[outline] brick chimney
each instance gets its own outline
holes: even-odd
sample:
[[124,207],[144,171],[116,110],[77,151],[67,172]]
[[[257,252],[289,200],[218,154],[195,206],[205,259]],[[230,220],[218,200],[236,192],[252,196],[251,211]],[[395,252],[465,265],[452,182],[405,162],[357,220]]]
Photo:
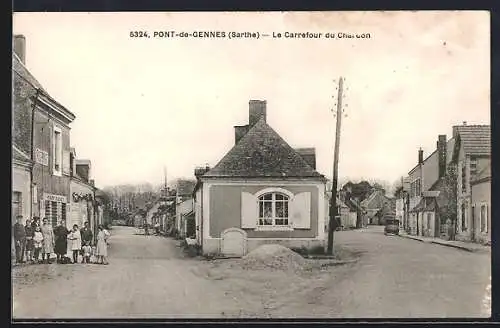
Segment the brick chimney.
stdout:
[[316,169],[316,163],[315,148],[297,148],[295,150],[313,169]]
[[26,40],[24,36],[25,35],[14,35],[13,38],[13,50],[20,59],[23,64],[25,64],[25,59],[26,53],[25,55],[26,45]]
[[423,162],[423,151],[421,147],[418,152],[418,164],[422,164]]
[[250,128],[257,123],[260,118],[263,117],[265,122],[266,120],[266,101],[264,100],[250,100],[249,103],[249,126]]
[[249,125],[245,125],[243,126],[234,126],[235,132],[235,144],[247,133],[249,129]]
[[447,163],[447,144],[446,135],[440,135],[439,134],[437,143],[438,159],[438,167],[439,173],[438,177],[441,178],[445,176]]

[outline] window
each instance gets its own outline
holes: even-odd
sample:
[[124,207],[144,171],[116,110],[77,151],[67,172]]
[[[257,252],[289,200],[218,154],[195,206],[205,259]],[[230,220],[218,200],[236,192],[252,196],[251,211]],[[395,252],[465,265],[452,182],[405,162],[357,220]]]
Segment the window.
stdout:
[[62,171],[62,136],[61,129],[57,127],[54,127],[53,140],[53,171],[54,175],[61,175]]
[[280,193],[268,193],[263,195],[258,198],[259,210],[259,217],[258,224],[264,226],[288,226],[289,224],[288,214],[289,204],[289,197]]
[[13,192],[12,195],[12,223],[13,225],[16,221],[16,216],[21,215],[22,215],[22,193],[20,192]]
[[480,208],[480,222],[481,232],[487,232],[488,230],[488,225],[487,221],[488,219],[487,206],[486,204],[482,204]]
[[470,170],[471,174],[475,174],[477,171],[477,159],[475,158],[471,158],[470,163]]
[[427,213],[427,229],[431,230],[429,229],[431,229],[431,225],[432,215],[431,213]]
[[421,181],[422,180],[418,179],[416,181],[416,196],[420,196],[421,194]]

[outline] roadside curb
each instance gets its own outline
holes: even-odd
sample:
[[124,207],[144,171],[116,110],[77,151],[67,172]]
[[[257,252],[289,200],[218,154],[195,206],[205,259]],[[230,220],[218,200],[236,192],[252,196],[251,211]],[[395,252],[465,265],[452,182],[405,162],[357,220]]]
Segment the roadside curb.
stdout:
[[407,235],[399,235],[400,237],[414,240],[426,243],[429,243],[458,249],[473,253],[479,253],[488,251],[485,248],[484,250],[479,248],[472,248],[464,246],[452,244],[450,244],[438,241],[432,240],[425,240],[421,238],[416,237]]

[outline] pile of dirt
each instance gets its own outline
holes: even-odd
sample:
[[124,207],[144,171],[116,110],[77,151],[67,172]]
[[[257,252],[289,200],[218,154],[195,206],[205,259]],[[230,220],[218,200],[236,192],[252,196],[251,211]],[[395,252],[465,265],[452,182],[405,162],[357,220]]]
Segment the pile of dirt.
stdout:
[[282,270],[290,270],[295,271],[302,270],[306,266],[307,260],[297,253],[284,246],[276,244],[266,244],[260,246],[242,258],[242,264],[243,268],[257,270],[263,269]]

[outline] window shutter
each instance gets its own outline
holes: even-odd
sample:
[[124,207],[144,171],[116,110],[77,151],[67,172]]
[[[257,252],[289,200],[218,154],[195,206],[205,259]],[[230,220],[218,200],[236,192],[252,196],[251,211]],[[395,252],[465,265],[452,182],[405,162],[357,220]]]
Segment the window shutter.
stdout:
[[311,201],[311,192],[303,192],[294,196],[291,202],[291,210],[292,215],[291,219],[294,228],[303,229],[310,229],[310,225],[311,217],[310,219]]
[[485,225],[484,223],[485,229],[486,234],[488,231],[488,222],[489,222],[488,220],[489,216],[488,209],[488,205],[485,205]]
[[65,151],[63,152],[62,165],[63,173],[67,175],[70,175],[70,152]]
[[257,223],[258,218],[257,205],[257,201],[256,197],[252,194],[247,192],[242,192],[241,205],[241,228],[255,228]]

